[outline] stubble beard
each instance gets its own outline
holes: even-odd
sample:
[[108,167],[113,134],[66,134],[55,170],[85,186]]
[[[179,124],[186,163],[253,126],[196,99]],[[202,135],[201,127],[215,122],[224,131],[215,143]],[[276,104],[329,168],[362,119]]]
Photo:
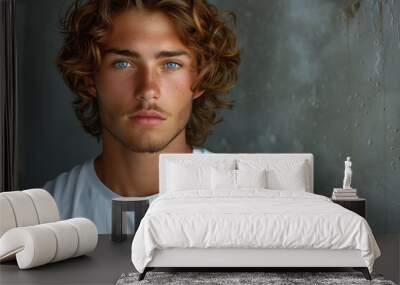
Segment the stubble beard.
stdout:
[[165,141],[151,141],[144,143],[140,142],[136,143],[130,143],[126,140],[120,136],[115,133],[112,129],[107,126],[103,124],[103,127],[113,138],[115,140],[124,147],[133,152],[138,153],[158,153],[167,148],[169,144],[177,138],[181,133],[185,131],[186,126],[188,122],[186,122],[183,127],[179,128],[176,132],[169,140]]

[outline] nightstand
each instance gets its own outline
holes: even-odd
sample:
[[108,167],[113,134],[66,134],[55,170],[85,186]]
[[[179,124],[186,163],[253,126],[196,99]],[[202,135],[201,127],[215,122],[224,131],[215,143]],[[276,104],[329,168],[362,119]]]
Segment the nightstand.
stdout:
[[365,218],[366,218],[366,199],[362,198],[357,198],[359,199],[349,200],[340,200],[332,199],[333,202],[338,204],[345,208],[350,210],[356,213]]
[[112,241],[116,241],[120,242],[126,239],[127,225],[127,221],[126,212],[132,211],[135,212],[135,225],[134,234],[139,226],[141,220],[144,216],[149,206],[149,197],[120,197],[118,198],[112,198]]

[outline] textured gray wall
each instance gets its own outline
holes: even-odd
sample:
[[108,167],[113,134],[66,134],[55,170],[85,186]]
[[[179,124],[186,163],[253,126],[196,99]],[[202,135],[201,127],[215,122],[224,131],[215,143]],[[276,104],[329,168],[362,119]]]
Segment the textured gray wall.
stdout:
[[[375,232],[400,232],[400,89],[400,1],[361,0],[359,9],[351,9],[354,0],[234,0],[212,0],[220,9],[233,11],[239,16],[237,29],[242,55],[239,82],[229,96],[235,100],[236,106],[232,111],[220,112],[224,119],[207,142],[206,147],[215,152],[309,152],[315,154],[315,193],[330,196],[333,187],[341,186],[345,156],[350,155],[353,161],[353,187],[358,188],[359,194],[368,199],[368,221]],[[57,17],[70,1],[21,1],[17,2],[20,68],[20,188],[41,186],[47,180],[98,153],[100,146],[80,128],[70,106],[71,95],[59,76],[52,62],[61,43],[56,27]]]

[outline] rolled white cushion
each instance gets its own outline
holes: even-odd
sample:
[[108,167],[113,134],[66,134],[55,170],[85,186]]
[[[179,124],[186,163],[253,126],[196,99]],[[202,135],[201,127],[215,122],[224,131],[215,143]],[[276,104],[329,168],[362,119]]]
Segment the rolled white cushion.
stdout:
[[78,234],[71,224],[63,221],[58,222],[43,224],[43,226],[48,228],[53,231],[56,237],[57,246],[56,248],[56,252],[51,262],[55,262],[69,258],[75,255],[78,248],[78,244],[79,240]]
[[47,263],[54,262],[88,253],[96,247],[98,239],[96,226],[90,220],[83,218],[76,218],[47,224],[43,224],[26,227],[18,227],[7,231],[0,239],[0,261],[4,261],[16,257],[18,265],[20,269],[27,269],[42,265]]
[[5,233],[0,240],[0,262],[4,259],[9,260],[16,255],[17,262],[20,269],[26,269],[42,265],[50,262],[53,258],[56,252],[57,244],[56,238],[52,230],[42,225],[36,225],[34,226],[13,228]]
[[46,190],[42,189],[28,189],[21,192],[28,194],[34,203],[35,208],[39,219],[39,224],[48,223],[54,222],[59,220],[59,212],[56,204],[53,198]]
[[11,207],[10,203],[7,198],[1,195],[0,196],[0,237],[8,230],[17,227],[16,222],[12,207]]
[[35,225],[39,223],[38,217],[33,201],[29,195],[21,191],[11,191],[9,192],[4,192],[0,193],[0,195],[6,198],[10,203],[12,209],[15,216],[16,224],[17,227],[21,227]]
[[98,233],[95,224],[91,221],[85,218],[75,218],[63,221],[63,222],[73,225],[76,230],[78,234],[78,247],[73,257],[79,256],[87,253],[95,249],[98,241]]
[[1,215],[0,224],[0,237],[8,230],[15,227],[28,226],[45,223],[54,222],[59,220],[59,214],[57,206],[52,196],[44,189],[27,189],[29,190],[5,192],[0,193],[0,211]]

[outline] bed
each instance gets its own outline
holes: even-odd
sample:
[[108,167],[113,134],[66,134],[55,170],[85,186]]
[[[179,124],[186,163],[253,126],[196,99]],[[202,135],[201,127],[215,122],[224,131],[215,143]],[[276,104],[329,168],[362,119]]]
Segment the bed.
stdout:
[[148,271],[156,268],[211,267],[236,268],[243,272],[245,268],[296,267],[351,267],[362,271],[366,279],[371,279],[370,273],[373,269],[374,260],[381,255],[369,225],[364,218],[332,202],[329,198],[313,193],[313,154],[161,154],[159,161],[159,197],[152,202],[133,239],[131,256],[133,264],[140,274],[139,280],[143,279]]

